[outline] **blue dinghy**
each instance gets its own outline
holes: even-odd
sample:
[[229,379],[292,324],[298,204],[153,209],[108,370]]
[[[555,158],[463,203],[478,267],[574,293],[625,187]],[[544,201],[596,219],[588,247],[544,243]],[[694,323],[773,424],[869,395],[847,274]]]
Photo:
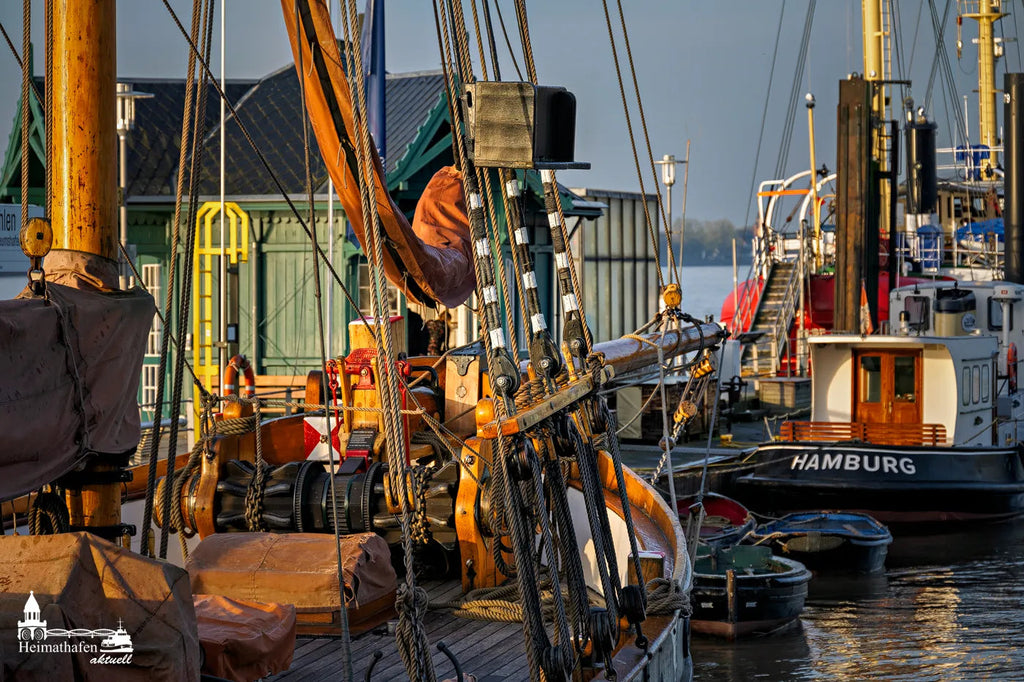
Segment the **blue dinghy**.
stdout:
[[754,543],[769,546],[778,554],[795,558],[812,570],[870,573],[882,570],[892,536],[887,528],[869,515],[850,512],[818,512],[793,513],[771,522],[760,525],[748,538]]

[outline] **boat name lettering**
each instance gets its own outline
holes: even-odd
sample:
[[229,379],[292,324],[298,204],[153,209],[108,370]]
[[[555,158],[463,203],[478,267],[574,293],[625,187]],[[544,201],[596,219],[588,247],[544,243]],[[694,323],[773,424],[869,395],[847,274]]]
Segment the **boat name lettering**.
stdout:
[[916,474],[916,465],[911,457],[897,457],[889,455],[880,455],[845,453],[803,453],[793,457],[791,461],[791,469],[804,471],[821,470],[835,470],[877,472],[910,475]]

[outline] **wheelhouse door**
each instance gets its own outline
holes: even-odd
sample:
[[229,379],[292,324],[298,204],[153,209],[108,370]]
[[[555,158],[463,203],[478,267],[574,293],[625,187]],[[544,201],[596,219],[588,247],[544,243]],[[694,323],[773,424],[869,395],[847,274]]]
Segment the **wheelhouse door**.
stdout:
[[854,418],[857,422],[903,424],[922,423],[921,405],[921,351],[889,350],[875,349],[855,352]]

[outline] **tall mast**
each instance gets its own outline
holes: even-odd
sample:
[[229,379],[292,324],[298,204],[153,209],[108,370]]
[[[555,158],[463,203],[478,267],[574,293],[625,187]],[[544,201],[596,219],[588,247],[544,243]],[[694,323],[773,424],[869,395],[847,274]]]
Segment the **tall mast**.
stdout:
[[52,184],[51,220],[54,236],[54,248],[82,252],[116,262],[118,251],[116,148],[116,27],[115,0],[54,0],[51,24],[54,28],[52,62],[48,69],[52,82],[51,134]]
[[[119,240],[116,149],[116,23],[115,0],[52,0],[52,62],[46,66],[52,89],[50,150],[52,187],[51,220],[56,250],[47,257],[60,259],[97,277],[105,288],[118,288],[117,253]],[[66,491],[71,526],[114,527],[121,522],[120,482],[96,482]],[[108,478],[115,465],[98,461],[89,463],[86,472]]]
[[[996,117],[996,102],[997,90],[995,80],[995,62],[1002,54],[1002,47],[994,36],[994,22],[1007,15],[1001,11],[1001,0],[964,0],[964,4],[973,11],[960,15],[975,20],[978,24],[978,48],[979,142],[990,148],[990,161],[992,169],[998,165],[998,156],[994,150],[998,146],[999,138]],[[991,176],[991,171],[987,169],[983,172],[986,177]]]

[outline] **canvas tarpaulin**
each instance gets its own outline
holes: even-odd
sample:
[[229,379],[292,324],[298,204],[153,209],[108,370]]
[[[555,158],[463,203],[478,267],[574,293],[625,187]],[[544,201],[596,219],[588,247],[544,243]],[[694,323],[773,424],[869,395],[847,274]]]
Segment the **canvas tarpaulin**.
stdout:
[[[5,536],[0,538],[0,680],[42,680],[46,682],[132,680],[151,682],[162,680],[178,682],[199,679],[200,652],[193,601],[187,572],[171,564],[144,558],[86,532],[46,536]],[[20,623],[28,622],[25,608],[31,593],[39,608],[39,620],[44,621],[48,635],[32,644],[86,648],[77,652],[23,651]],[[130,659],[125,663],[125,653],[109,654],[121,663],[99,663],[104,641],[120,624],[130,637]]]
[[237,600],[215,595],[196,595],[194,601],[201,645],[204,653],[203,672],[224,679],[238,681],[250,681],[287,670],[291,664],[295,646],[296,620],[294,606]]
[[118,455],[132,451],[139,443],[140,425],[137,396],[143,353],[155,310],[153,298],[140,289],[102,293],[52,284],[47,285],[47,296],[0,301],[0,434],[0,501],[16,497],[49,482],[83,464],[91,452]]

